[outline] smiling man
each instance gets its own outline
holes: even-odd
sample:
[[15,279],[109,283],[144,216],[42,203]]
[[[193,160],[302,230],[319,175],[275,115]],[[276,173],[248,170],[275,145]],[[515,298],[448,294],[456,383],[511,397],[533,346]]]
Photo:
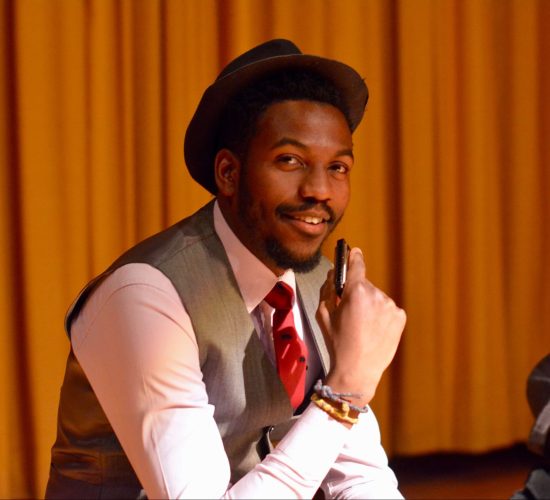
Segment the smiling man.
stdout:
[[215,162],[218,179],[218,202],[226,220],[240,241],[275,273],[281,273],[290,267],[299,272],[312,270],[319,262],[321,244],[341,218],[349,198],[349,175],[353,162],[352,144],[350,129],[342,113],[330,104],[302,100],[279,102],[270,106],[257,121],[257,133],[250,142],[245,161],[240,160],[230,149],[223,149],[218,152]]
[[196,213],[129,250],[82,291],[68,312],[66,325],[72,344],[61,394],[57,440],[52,450],[52,465],[46,497],[130,498],[145,494],[151,498],[310,498],[321,488],[328,498],[400,498],[395,476],[388,467],[375,417],[368,407],[382,374],[394,356],[405,322],[405,313],[368,281],[360,249],[351,249],[347,282],[340,300],[335,293],[330,265],[321,255],[321,245],[343,216],[350,194],[350,173],[354,164],[352,134],[363,116],[368,94],[363,80],[351,67],[336,61],[302,54],[292,42],[274,39],[248,51],[230,63],[205,92],[185,135],[185,159],[192,177],[216,197]]

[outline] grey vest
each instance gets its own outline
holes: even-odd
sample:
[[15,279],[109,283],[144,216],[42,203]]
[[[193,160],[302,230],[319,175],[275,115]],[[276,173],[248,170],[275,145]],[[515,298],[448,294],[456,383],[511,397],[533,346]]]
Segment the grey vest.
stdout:
[[[95,286],[117,268],[128,263],[143,262],[156,267],[170,279],[189,313],[198,342],[201,369],[209,400],[215,407],[214,418],[218,426],[231,467],[231,481],[235,482],[262,460],[268,450],[265,446],[265,430],[288,421],[292,416],[292,408],[274,367],[267,356],[243,301],[222,244],[213,228],[213,201],[190,217],[133,247],[121,257],[104,273],[90,283],[80,294],[67,316],[66,327],[69,332],[72,318],[76,315]],[[52,450],[52,470],[47,495],[53,496],[62,491],[57,484],[65,478],[99,485],[128,483],[130,489],[139,483],[77,360],[71,351],[62,388],[58,420],[58,438]],[[325,373],[328,369],[328,355],[322,335],[314,318],[319,299],[319,290],[330,264],[325,259],[313,272],[296,275],[298,295],[305,312],[306,325],[313,333]]]

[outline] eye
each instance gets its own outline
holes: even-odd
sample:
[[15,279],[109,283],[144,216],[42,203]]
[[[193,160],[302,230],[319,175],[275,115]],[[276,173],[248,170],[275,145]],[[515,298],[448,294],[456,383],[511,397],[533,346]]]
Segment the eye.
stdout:
[[305,165],[303,161],[299,158],[293,155],[289,154],[282,154],[277,159],[278,164],[282,165],[283,168],[301,168]]
[[334,163],[330,165],[329,169],[333,172],[337,174],[341,174],[344,175],[348,174],[350,170],[350,166],[344,163]]

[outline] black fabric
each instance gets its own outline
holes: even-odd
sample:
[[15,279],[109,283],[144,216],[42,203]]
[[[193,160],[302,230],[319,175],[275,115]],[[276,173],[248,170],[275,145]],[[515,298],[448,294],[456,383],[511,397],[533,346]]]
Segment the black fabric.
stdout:
[[536,418],[550,399],[550,353],[540,361],[534,368],[529,376],[527,383],[527,398],[532,412],[535,417]]
[[550,472],[545,469],[541,468],[532,470],[526,482],[524,489],[517,492],[511,497],[511,500],[537,500],[550,499]]
[[531,431],[528,444],[529,448],[536,453],[550,460],[550,354],[542,359],[535,367],[529,375],[527,383],[527,396],[528,402],[535,419],[535,423]]
[[[550,457],[550,436],[547,430],[549,426],[547,409],[550,402],[550,355],[546,355],[533,369],[527,380],[527,398],[532,412],[536,420],[531,433],[528,444],[529,448],[546,459],[545,466],[537,468],[531,471],[523,489],[515,493],[510,499],[515,500],[535,500],[550,499],[550,465],[548,461]],[[546,436],[543,435],[546,430]]]

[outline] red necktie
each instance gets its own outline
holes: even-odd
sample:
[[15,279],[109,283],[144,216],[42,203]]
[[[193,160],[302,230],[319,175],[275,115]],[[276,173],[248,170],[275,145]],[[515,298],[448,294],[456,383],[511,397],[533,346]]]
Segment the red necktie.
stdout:
[[294,322],[292,307],[294,293],[291,287],[285,283],[279,281],[265,299],[268,304],[275,309],[272,329],[278,374],[288,394],[293,408],[297,408],[304,398],[307,361],[307,347],[297,333]]

